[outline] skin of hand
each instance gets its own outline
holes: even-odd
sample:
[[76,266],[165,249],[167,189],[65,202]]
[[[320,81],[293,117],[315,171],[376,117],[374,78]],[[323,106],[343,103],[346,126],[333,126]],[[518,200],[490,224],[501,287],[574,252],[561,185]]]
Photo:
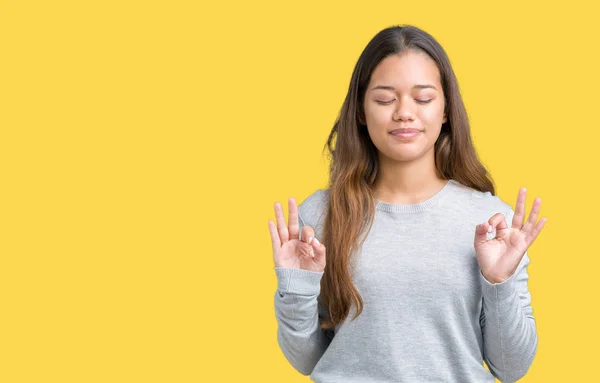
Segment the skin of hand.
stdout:
[[277,222],[277,226],[271,219],[268,223],[272,243],[273,251],[274,263],[276,267],[287,268],[294,268],[318,272],[324,271],[326,264],[326,251],[325,247],[315,236],[313,228],[309,226],[304,226],[302,230],[302,240],[299,239],[298,209],[294,198],[289,198],[288,202],[289,222],[287,226],[281,204],[276,202],[274,208]]
[[[504,215],[498,213],[490,217],[488,221],[476,226],[474,244],[477,259],[483,275],[489,282],[495,284],[503,282],[513,275],[525,253],[540,233],[547,219],[543,218],[536,224],[541,204],[541,198],[535,198],[528,220],[524,224],[525,212],[526,188],[521,188],[518,194],[516,207],[511,228],[507,225]],[[487,233],[492,232],[496,230],[495,238],[487,240]]]

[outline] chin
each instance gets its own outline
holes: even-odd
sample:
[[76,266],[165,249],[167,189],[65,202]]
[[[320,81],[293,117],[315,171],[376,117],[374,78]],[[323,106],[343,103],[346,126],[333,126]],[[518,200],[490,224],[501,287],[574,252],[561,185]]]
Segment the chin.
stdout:
[[401,149],[403,150],[389,150],[386,154],[387,157],[394,161],[401,162],[407,162],[421,159],[426,155],[427,151],[423,151],[416,148],[413,150],[406,148]]
[[417,160],[423,157],[422,153],[417,154],[413,153],[394,153],[390,156],[388,155],[389,158],[394,161],[399,162],[409,162]]

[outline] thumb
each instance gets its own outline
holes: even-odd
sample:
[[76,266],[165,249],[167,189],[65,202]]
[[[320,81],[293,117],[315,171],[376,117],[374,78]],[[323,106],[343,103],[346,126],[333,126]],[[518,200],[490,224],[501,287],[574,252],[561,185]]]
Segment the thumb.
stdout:
[[490,229],[493,229],[491,225],[487,222],[482,223],[478,225],[477,224],[475,234],[474,243],[476,246],[484,243],[487,242],[487,235],[490,231]]
[[311,245],[313,249],[314,253],[314,256],[315,260],[319,260],[320,261],[325,262],[326,256],[326,250],[325,246],[321,243],[319,241],[317,238],[313,238]]
[[310,244],[309,240],[315,236],[315,233],[313,228],[309,226],[304,226],[302,229],[301,237],[301,241],[305,242]]

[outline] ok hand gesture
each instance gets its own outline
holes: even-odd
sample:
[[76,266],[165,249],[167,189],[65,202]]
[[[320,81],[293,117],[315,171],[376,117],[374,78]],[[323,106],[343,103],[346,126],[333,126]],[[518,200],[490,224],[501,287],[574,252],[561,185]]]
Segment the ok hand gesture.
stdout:
[[[512,220],[512,226],[508,227],[504,215],[498,213],[489,218],[487,222],[477,225],[474,243],[477,259],[483,276],[491,283],[500,283],[509,278],[516,270],[525,253],[537,237],[546,223],[546,217],[537,222],[541,204],[541,198],[536,198],[527,222],[524,223],[525,211],[526,189],[522,188],[519,192],[514,216]],[[487,233],[492,232],[495,227],[496,237],[487,241]]]
[[302,230],[302,240],[299,240],[298,208],[294,199],[290,198],[288,202],[289,206],[289,224],[287,227],[281,204],[278,201],[275,205],[275,212],[277,223],[277,227],[272,220],[269,220],[269,227],[273,249],[275,266],[285,268],[294,268],[318,272],[324,271],[326,263],[326,247],[315,238],[314,230],[308,226],[304,226]]

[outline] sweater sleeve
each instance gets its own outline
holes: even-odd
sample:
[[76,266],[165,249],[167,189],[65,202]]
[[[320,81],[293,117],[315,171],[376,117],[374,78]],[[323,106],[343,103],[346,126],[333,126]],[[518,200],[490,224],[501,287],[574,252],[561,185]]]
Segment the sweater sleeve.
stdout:
[[320,328],[319,320],[318,297],[320,290],[320,281],[324,272],[317,272],[299,269],[275,267],[278,283],[278,289],[275,295],[275,311],[278,324],[278,342],[282,352],[295,369],[304,375],[310,375],[318,361],[324,353],[331,341],[330,335]]
[[[537,350],[538,337],[531,302],[531,295],[528,289],[528,280],[527,265],[531,262],[526,251],[516,270],[507,280],[495,284],[488,281],[480,271],[480,278],[482,286],[483,304],[480,321],[483,337],[484,358],[492,374],[502,382],[514,382],[523,377],[531,366]],[[505,215],[507,224],[511,226],[514,213],[512,209]]]

